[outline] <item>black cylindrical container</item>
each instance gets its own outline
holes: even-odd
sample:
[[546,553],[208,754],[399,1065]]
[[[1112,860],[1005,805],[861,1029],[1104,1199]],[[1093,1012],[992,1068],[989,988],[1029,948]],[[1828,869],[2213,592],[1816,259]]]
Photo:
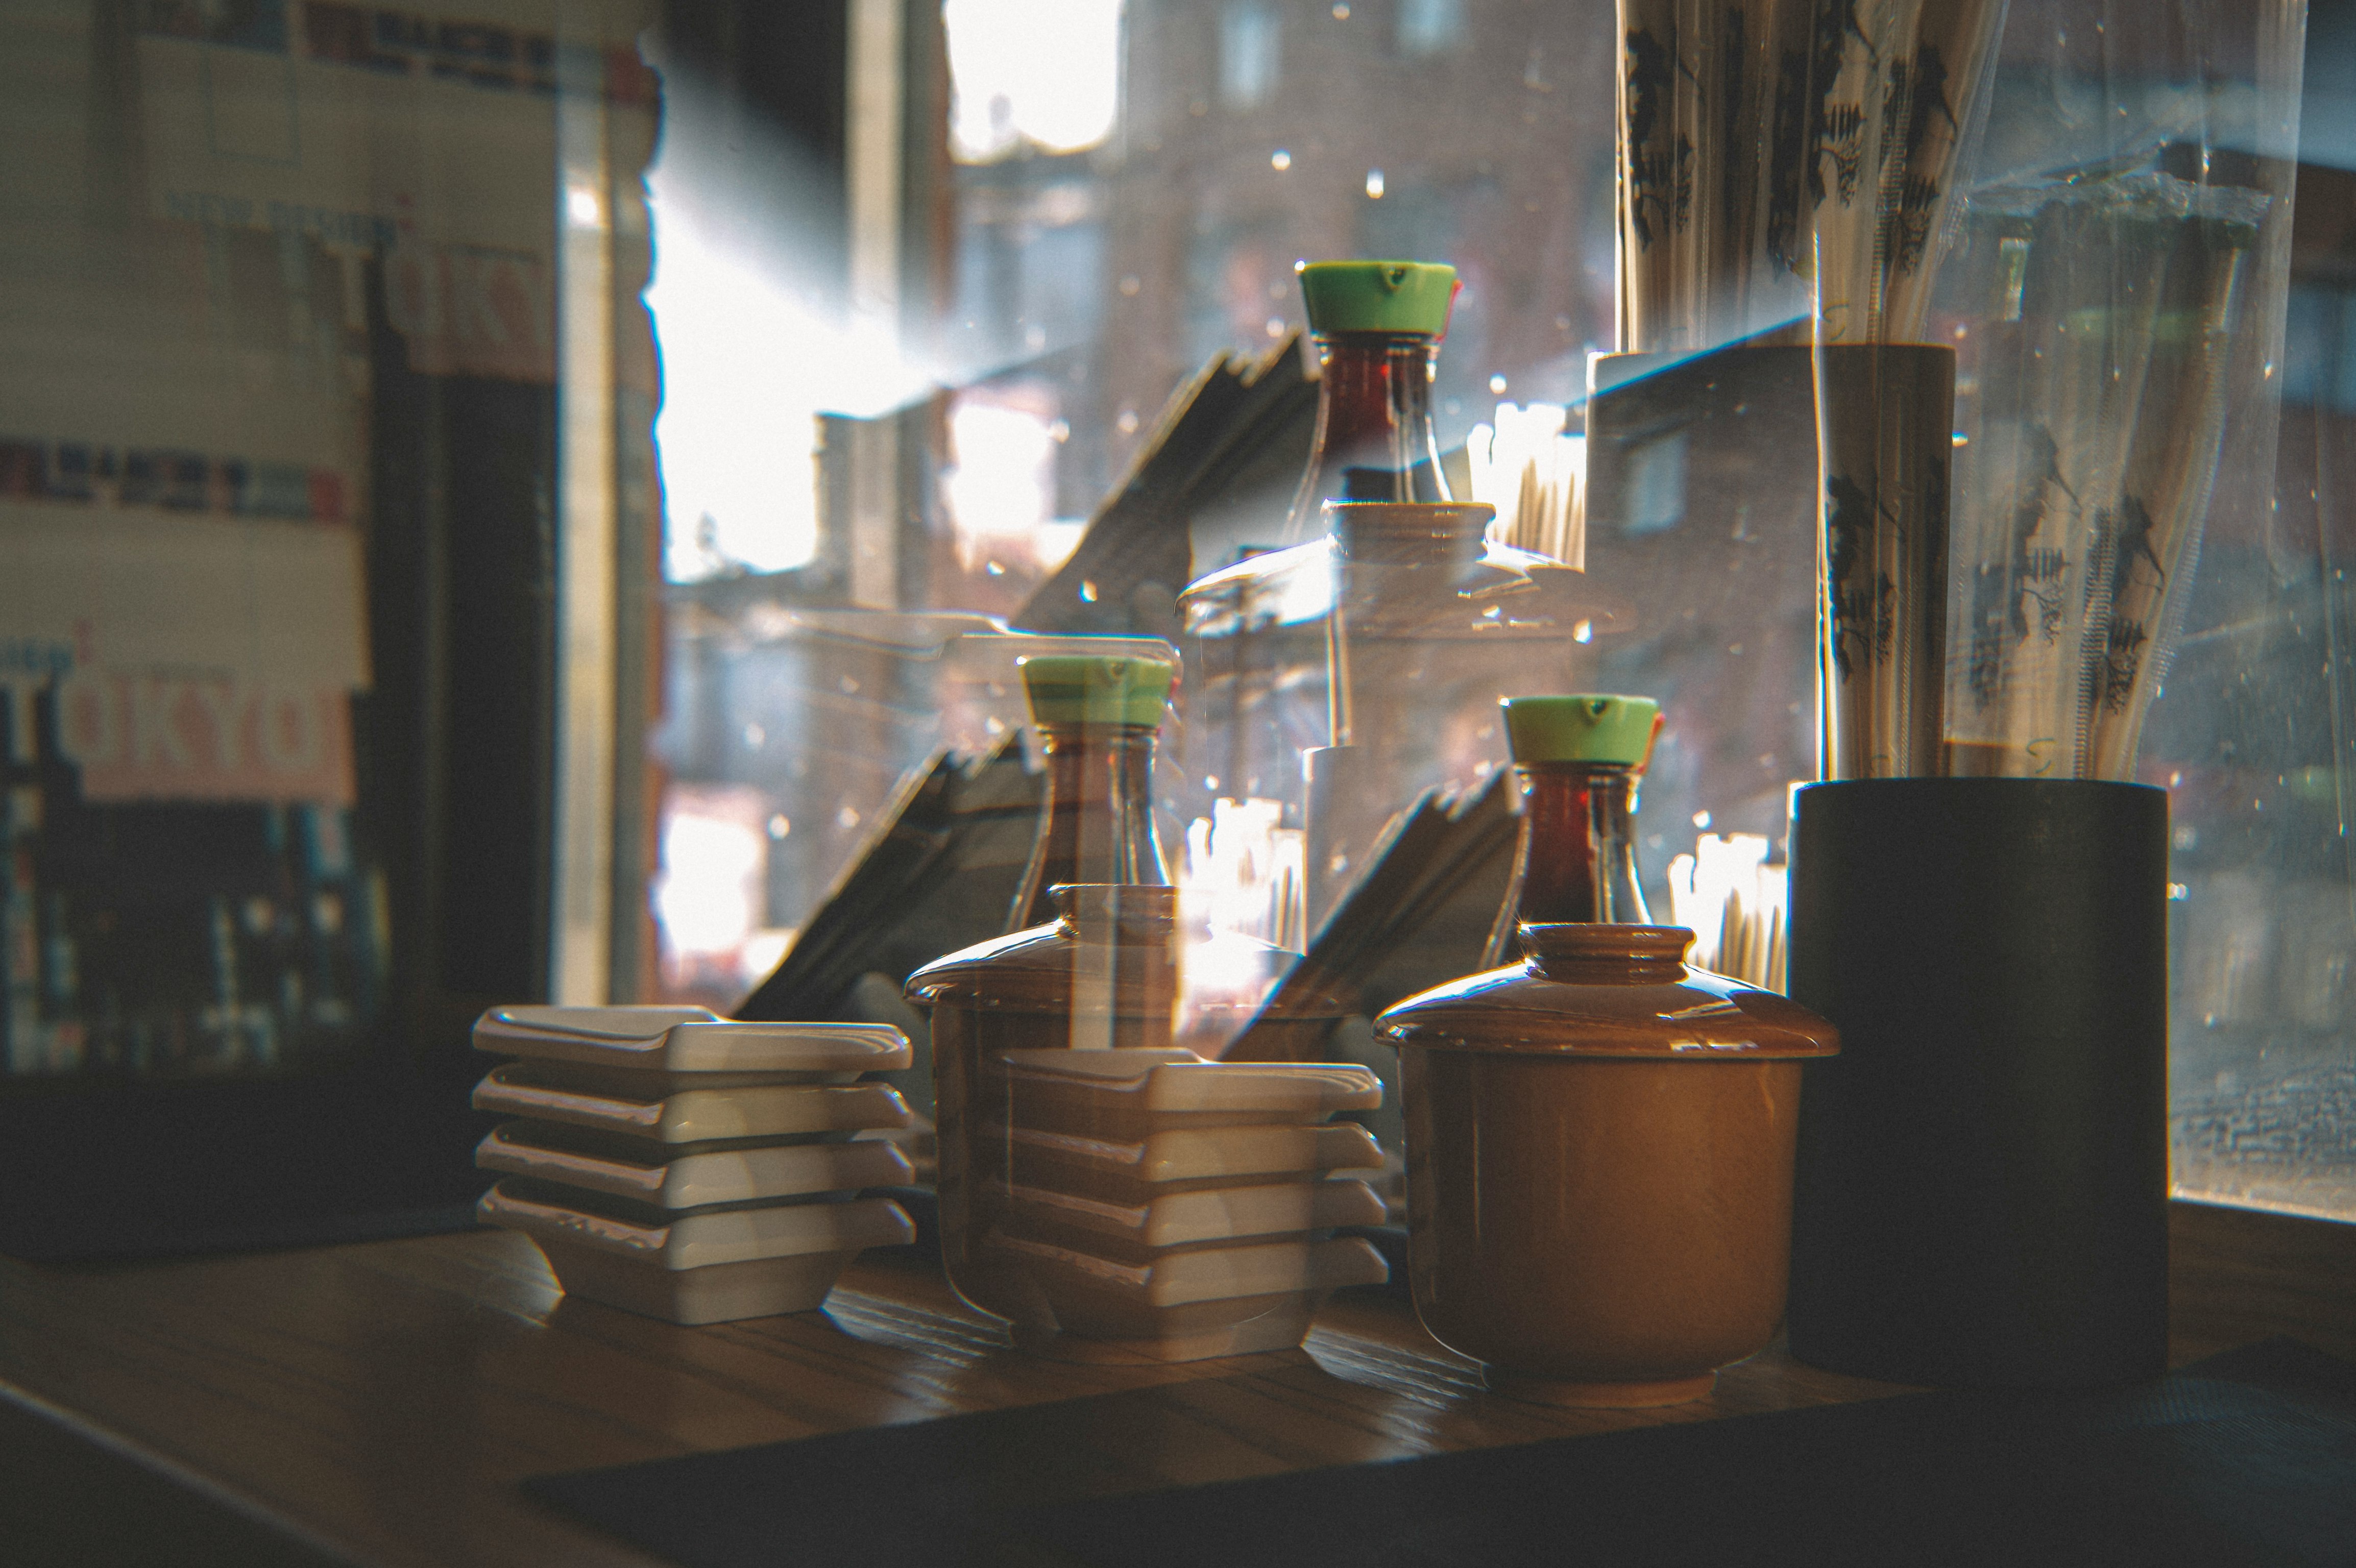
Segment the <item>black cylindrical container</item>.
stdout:
[[2109,782],[1933,778],[1837,782],[1798,791],[1791,845],[1789,994],[1841,1029],[1843,1054],[1808,1066],[1801,1104],[1789,1331],[1794,1356],[1833,1370],[1908,1382],[2062,1388],[2128,1380],[2164,1371],[2167,1349],[2166,920],[2167,797],[2159,789]]

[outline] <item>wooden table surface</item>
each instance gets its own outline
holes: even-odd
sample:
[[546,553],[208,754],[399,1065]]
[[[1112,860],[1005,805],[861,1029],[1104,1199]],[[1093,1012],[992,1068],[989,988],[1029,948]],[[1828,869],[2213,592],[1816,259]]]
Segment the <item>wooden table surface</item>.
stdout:
[[[823,1312],[687,1329],[562,1297],[534,1248],[512,1233],[485,1232],[284,1253],[108,1266],[38,1267],[0,1259],[0,1560],[30,1563],[128,1562],[645,1564],[654,1560],[530,1501],[515,1485],[527,1477],[1118,1391],[1155,1390],[1156,1432],[1127,1467],[1157,1482],[1187,1483],[1879,1396],[1896,1388],[1821,1371],[1772,1350],[1726,1372],[1710,1400],[1657,1412],[1573,1413],[1515,1403],[1483,1392],[1476,1367],[1432,1342],[1398,1302],[1363,1295],[1329,1305],[1301,1349],[1180,1365],[1064,1365],[1021,1357],[953,1298],[937,1271],[904,1254],[873,1254],[850,1270]],[[2255,1295],[2211,1284],[2190,1294],[2198,1322],[2179,1316],[2179,1348],[2190,1356],[2276,1327]]]

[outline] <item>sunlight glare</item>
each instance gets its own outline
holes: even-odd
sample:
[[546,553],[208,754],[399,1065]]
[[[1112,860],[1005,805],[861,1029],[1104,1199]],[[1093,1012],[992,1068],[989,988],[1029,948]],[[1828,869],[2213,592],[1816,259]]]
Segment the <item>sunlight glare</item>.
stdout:
[[1051,153],[1072,153],[1099,144],[1111,134],[1119,112],[1122,27],[1122,0],[946,0],[943,12],[953,85],[952,144],[960,162],[990,162],[1027,142]]

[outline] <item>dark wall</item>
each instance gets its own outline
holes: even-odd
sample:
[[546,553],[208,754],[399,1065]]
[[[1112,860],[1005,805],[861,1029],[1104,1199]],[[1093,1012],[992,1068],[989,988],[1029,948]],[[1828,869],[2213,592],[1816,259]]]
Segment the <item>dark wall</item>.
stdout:
[[364,795],[359,830],[375,841],[390,869],[394,986],[414,1040],[464,1041],[463,1019],[492,1001],[543,997],[547,987],[553,697],[555,388],[482,378],[420,375],[408,368],[404,340],[383,318],[381,284],[371,289],[374,495],[369,562],[370,639],[376,682],[359,716]]

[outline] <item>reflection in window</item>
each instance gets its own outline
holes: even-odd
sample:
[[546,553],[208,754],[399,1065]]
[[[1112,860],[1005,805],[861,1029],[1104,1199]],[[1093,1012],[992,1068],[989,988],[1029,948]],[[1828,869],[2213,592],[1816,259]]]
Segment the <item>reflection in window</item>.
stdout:
[[1446,49],[1457,41],[1463,23],[1462,0],[1399,0],[1398,14],[1398,42],[1401,53],[1411,56],[1430,55]]
[[2347,851],[2352,750],[2343,666],[2351,617],[2346,590],[2352,530],[2346,480],[2356,429],[2356,297],[2345,272],[2356,238],[2340,213],[2355,181],[2340,170],[2306,165],[2299,170],[2300,222],[2314,228],[2293,259],[2282,367],[2285,401],[2276,508],[2219,507],[2212,515],[2165,690],[2146,727],[2143,779],[2169,786],[2172,834],[2171,1160],[2179,1194],[2344,1217],[2356,1212],[2356,1059],[2347,1044],[2356,1016],[2356,930]]
[[1221,100],[1228,108],[1243,110],[1258,106],[1272,98],[1279,77],[1280,52],[1280,21],[1273,6],[1263,0],[1231,0],[1221,12],[1219,37],[1219,80]]
[[1681,431],[1644,443],[1630,454],[1630,498],[1623,527],[1629,535],[1643,535],[1675,528],[1686,516],[1687,435]]

